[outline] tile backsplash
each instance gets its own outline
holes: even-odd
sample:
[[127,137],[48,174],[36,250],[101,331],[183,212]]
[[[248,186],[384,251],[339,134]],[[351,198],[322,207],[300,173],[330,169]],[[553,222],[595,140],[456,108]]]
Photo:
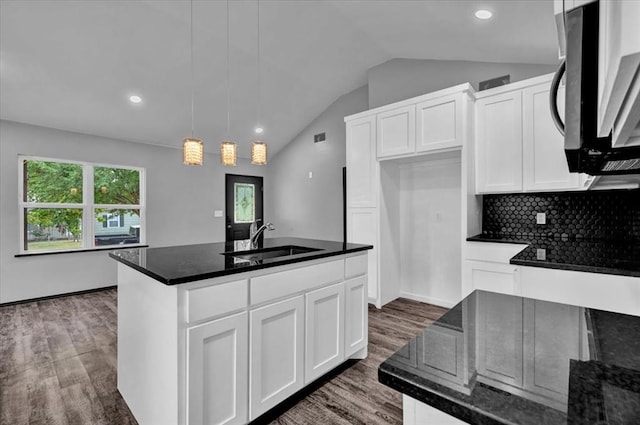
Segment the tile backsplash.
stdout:
[[[591,240],[640,241],[640,189],[628,190],[573,192],[491,195],[483,196],[483,235],[507,237],[524,240],[531,239]],[[536,224],[538,213],[546,213],[546,224]]]

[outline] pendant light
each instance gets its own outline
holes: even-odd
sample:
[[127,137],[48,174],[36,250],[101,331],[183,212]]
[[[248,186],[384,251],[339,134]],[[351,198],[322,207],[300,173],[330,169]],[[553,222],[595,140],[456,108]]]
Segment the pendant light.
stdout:
[[190,48],[191,82],[191,137],[185,138],[183,141],[183,163],[186,165],[203,165],[203,154],[204,152],[202,140],[194,137],[194,117],[195,113],[194,100],[194,82],[193,35],[193,0],[191,0],[190,5]]
[[229,140],[230,136],[230,86],[229,43],[229,0],[227,0],[226,3],[226,34],[227,40],[226,53],[227,71],[226,69],[227,91],[227,140],[223,141],[220,146],[221,154],[221,163],[225,166],[236,166],[237,150],[237,146],[235,142]]
[[[260,4],[259,0],[256,0],[257,18],[257,58],[258,80],[258,126],[255,131],[260,135],[263,131],[261,123],[261,72],[260,49]],[[267,145],[263,141],[257,140],[252,143],[251,152],[251,162],[255,165],[263,165],[267,164]]]

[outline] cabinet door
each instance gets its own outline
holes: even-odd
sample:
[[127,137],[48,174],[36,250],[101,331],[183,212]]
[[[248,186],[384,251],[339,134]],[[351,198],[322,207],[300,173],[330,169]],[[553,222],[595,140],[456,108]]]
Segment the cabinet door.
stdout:
[[344,284],[340,283],[313,291],[305,295],[306,300],[305,343],[305,385],[313,381],[340,364],[344,358]]
[[368,325],[367,288],[367,275],[345,282],[345,359],[367,346],[368,337],[367,333]]
[[506,264],[487,262],[466,260],[464,273],[465,285],[467,289],[463,295],[464,297],[476,289],[511,295],[519,295],[521,290],[519,270],[517,266]]
[[480,292],[476,294],[477,304],[477,330],[477,373],[499,383],[522,388],[523,380],[523,298],[499,294],[487,294]]
[[417,113],[417,129],[416,152],[424,152],[428,151],[462,146],[462,103],[460,94],[456,94],[419,103],[416,107]]
[[477,193],[509,193],[522,191],[522,93],[520,90],[479,99],[476,103],[476,124],[477,158],[476,170],[477,180]]
[[299,296],[254,310],[250,313],[250,419],[253,420],[303,387],[304,359],[304,296]]
[[378,166],[375,153],[376,133],[375,115],[346,122],[346,157],[347,179],[347,194],[349,207],[376,207],[377,193],[379,187],[378,178]]
[[188,363],[187,401],[188,405],[187,423],[191,425],[236,424],[243,424],[247,422],[248,377],[248,333],[247,312],[239,314],[187,329]]
[[410,105],[377,114],[377,157],[379,158],[414,153],[415,149],[415,105]]
[[368,278],[368,287],[367,291],[369,300],[374,300],[379,308],[379,293],[377,273],[378,216],[376,208],[360,208],[358,209],[349,209],[348,212],[347,224],[348,242],[354,243],[369,244],[374,245],[373,249],[367,251],[368,257],[368,266],[367,270]]
[[[564,149],[564,139],[553,123],[549,106],[549,100],[550,82],[523,89],[523,182],[525,191],[559,190],[580,189],[580,174],[569,172]],[[563,115],[564,105],[564,86],[558,92],[558,105],[561,115]]]

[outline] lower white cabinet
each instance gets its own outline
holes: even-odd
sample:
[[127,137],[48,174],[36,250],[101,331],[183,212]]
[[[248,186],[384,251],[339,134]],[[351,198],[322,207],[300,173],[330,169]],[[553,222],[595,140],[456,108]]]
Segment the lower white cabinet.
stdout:
[[247,406],[248,388],[247,364],[248,360],[248,339],[247,312],[234,315],[203,324],[187,330],[188,357],[188,379],[187,384],[188,416],[187,420],[190,425],[213,425],[218,424],[233,425],[246,423],[248,418]]
[[510,264],[506,264],[490,262],[465,260],[464,279],[466,286],[463,296],[465,296],[476,289],[512,295],[519,294],[520,282],[520,276],[518,267]]
[[256,418],[302,388],[304,384],[304,295],[292,298],[250,311],[250,414],[251,421]]
[[305,325],[306,334],[305,341],[305,384],[308,384],[340,364],[344,358],[344,285],[341,283],[310,292],[305,295],[306,320]]
[[[345,282],[345,321],[344,344],[344,354],[345,358],[349,357],[361,350],[366,350],[368,339],[368,328],[367,324],[368,320],[367,293],[367,276],[363,276],[349,280]],[[365,351],[357,358],[363,358],[367,355]]]

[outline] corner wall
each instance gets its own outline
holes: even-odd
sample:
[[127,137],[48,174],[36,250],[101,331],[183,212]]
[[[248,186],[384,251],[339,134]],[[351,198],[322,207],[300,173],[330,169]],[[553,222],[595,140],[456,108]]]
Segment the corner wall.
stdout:
[[369,70],[368,76],[369,98],[369,109],[428,93],[463,83],[469,82],[477,92],[479,82],[509,74],[512,83],[513,82],[557,71],[557,65],[520,64],[516,63],[499,63],[464,61],[400,59],[393,59]]
[[[343,233],[342,169],[346,162],[346,129],[343,117],[368,109],[367,87],[364,86],[342,96],[332,104],[269,162],[265,191],[271,199],[265,209],[265,220],[273,222],[277,230],[266,233],[268,237],[293,236],[306,238],[342,241]],[[326,132],[326,141],[314,143],[314,134]],[[313,178],[308,178],[311,171]]]
[[[220,165],[218,155],[205,154],[204,167],[183,166],[180,150],[58,130],[0,120],[0,302],[1,303],[116,285],[116,264],[105,251],[78,253],[66,253],[15,258],[19,250],[18,165],[18,154],[118,165],[138,166],[146,169],[146,192],[147,200],[146,227],[147,243],[151,246],[179,245],[223,241],[225,237],[224,218],[214,218],[214,210],[224,210],[225,184],[224,173],[264,175],[266,169],[249,164],[248,160],[239,159],[237,167],[225,168]],[[266,209],[270,202],[265,198]]]

